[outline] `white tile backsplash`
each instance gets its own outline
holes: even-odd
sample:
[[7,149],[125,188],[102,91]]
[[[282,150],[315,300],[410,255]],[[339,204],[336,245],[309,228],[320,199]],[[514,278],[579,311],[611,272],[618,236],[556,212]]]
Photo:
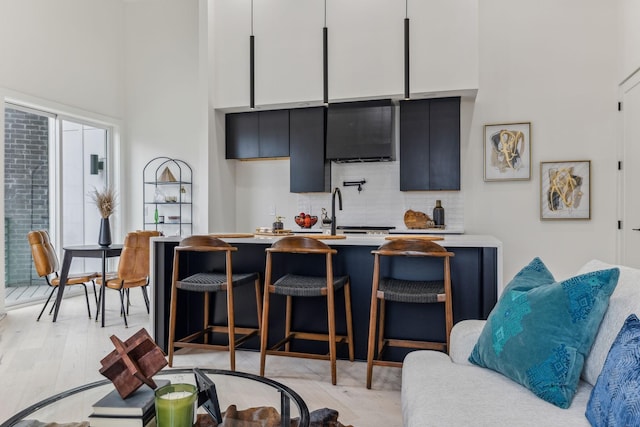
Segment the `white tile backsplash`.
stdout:
[[[464,231],[464,215],[463,196],[461,191],[433,191],[403,192],[399,190],[399,161],[388,162],[332,164],[332,188],[339,187],[342,194],[343,210],[338,211],[338,203],[336,199],[336,216],[338,225],[394,226],[398,229],[405,229],[404,214],[408,209],[424,212],[431,217],[436,200],[441,200],[445,211],[445,219],[447,230]],[[322,207],[331,213],[331,194],[323,193],[304,193],[297,196],[298,211],[320,216]],[[356,187],[343,187],[343,181],[358,181],[367,180],[359,193]]]

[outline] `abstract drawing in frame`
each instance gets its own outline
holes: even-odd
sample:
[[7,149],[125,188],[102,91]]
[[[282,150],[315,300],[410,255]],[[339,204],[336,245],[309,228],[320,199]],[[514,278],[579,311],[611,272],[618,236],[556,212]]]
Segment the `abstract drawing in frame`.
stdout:
[[531,176],[531,124],[527,123],[514,123],[485,125],[484,130],[484,181],[530,180]]
[[590,219],[590,160],[580,161],[541,162],[540,172],[541,176],[541,219],[545,220],[560,219]]

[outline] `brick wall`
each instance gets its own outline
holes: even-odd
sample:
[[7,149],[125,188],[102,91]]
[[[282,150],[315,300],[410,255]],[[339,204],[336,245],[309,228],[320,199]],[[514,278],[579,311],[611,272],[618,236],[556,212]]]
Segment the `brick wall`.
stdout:
[[48,146],[49,138],[48,118],[8,108],[5,112],[5,277],[7,286],[19,286],[44,282],[37,275],[33,266],[30,249],[27,239],[27,233],[34,229],[49,229],[49,150]]

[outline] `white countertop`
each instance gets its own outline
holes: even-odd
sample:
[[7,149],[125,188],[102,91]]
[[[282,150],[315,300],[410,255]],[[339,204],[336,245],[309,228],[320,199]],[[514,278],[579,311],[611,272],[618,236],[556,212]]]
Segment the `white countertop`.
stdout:
[[[445,239],[436,241],[440,245],[451,248],[460,247],[485,248],[497,248],[497,284],[498,298],[503,290],[503,277],[502,242],[493,236],[487,235],[457,234],[449,234],[441,236]],[[331,246],[379,246],[386,242],[384,235],[347,235],[345,239],[340,239],[322,240]],[[238,243],[270,244],[283,237],[281,236],[255,236],[250,238],[223,238],[222,240],[232,243]],[[151,241],[180,242],[183,237],[177,236],[169,236],[165,237],[152,237]],[[152,244],[151,251],[151,262],[153,262],[154,256],[154,247]],[[221,231],[215,234],[223,234]]]
[[413,229],[401,228],[397,228],[389,231],[390,234],[434,234],[438,235],[443,234],[464,234],[464,229],[460,228],[451,228],[439,229],[435,228],[431,229]]
[[[439,245],[450,247],[489,247],[502,248],[502,242],[493,236],[487,235],[452,234],[450,235],[441,235],[445,240],[436,241]],[[384,235],[348,235],[343,239],[328,239],[323,241],[331,246],[342,246],[346,245],[367,246],[379,246],[386,242]],[[250,243],[269,244],[283,237],[281,236],[256,236],[249,238],[223,238],[222,240],[232,243]],[[183,239],[178,236],[168,236],[166,237],[157,237],[151,238],[155,241],[178,242]],[[223,234],[221,231],[215,234]],[[396,235],[405,233],[393,233]]]
[[[389,234],[425,234],[429,235],[434,234],[434,235],[449,234],[463,234],[465,229],[461,228],[450,228],[440,229],[436,228],[428,229],[409,229],[404,227],[400,227],[389,230]],[[291,231],[297,234],[302,233],[306,233],[313,234],[322,233],[323,230],[319,228],[313,228],[309,229],[295,229]],[[338,234],[341,234],[341,230],[337,230]]]

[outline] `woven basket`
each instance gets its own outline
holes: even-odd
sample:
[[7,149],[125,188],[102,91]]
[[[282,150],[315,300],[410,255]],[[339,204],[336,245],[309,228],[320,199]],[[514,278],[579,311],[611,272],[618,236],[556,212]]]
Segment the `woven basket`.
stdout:
[[433,224],[431,218],[426,214],[422,212],[410,210],[407,210],[404,215],[404,222],[408,229],[425,229],[429,227],[429,223]]

